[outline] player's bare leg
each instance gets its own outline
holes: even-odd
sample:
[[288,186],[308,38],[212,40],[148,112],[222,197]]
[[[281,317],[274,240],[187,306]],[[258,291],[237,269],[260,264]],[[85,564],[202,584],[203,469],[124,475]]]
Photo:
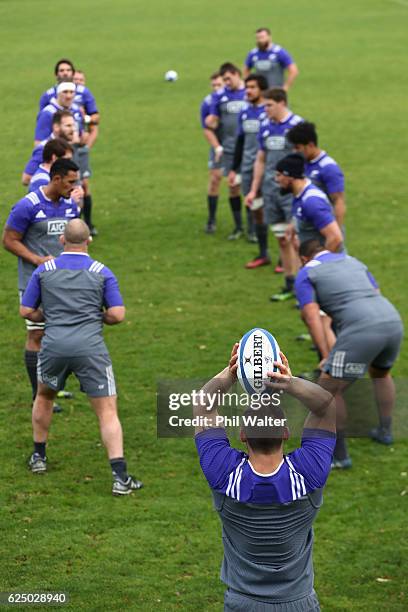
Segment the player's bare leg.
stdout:
[[392,420],[392,415],[395,404],[396,395],[395,384],[389,370],[383,370],[370,365],[369,372],[373,386],[375,398],[378,410],[379,420],[379,426],[371,431],[371,436],[374,440],[383,444],[389,445],[393,443],[393,438],[391,430]]
[[234,230],[228,237],[229,240],[235,240],[241,237],[243,230],[242,223],[241,206],[240,185],[235,185],[229,188],[229,199],[231,211],[233,218],[235,226]]
[[274,294],[271,298],[272,301],[282,301],[294,297],[293,290],[296,274],[299,267],[299,258],[294,246],[293,242],[284,235],[277,235],[277,239],[279,247],[280,257],[284,272],[285,282],[285,286],[280,294]]
[[53,414],[53,408],[56,392],[38,381],[37,393],[34,402],[32,412],[32,423],[33,433],[34,451],[29,460],[29,467],[33,473],[42,473],[46,471],[46,445]]
[[343,394],[346,389],[353,382],[334,378],[327,373],[322,372],[317,383],[330,392],[335,397],[336,405],[336,435],[337,437],[332,466],[334,468],[347,469],[351,467],[352,463],[348,453],[345,437],[345,431],[347,420],[347,408],[344,399]]

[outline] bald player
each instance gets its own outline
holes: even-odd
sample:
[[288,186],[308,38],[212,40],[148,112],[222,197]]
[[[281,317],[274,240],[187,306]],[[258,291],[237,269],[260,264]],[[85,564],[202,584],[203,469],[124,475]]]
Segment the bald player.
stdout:
[[67,378],[72,372],[80,382],[81,388],[87,395],[98,419],[102,440],[106,448],[113,477],[112,494],[117,495],[127,495],[142,487],[142,483],[128,474],[123,449],[123,434],[117,411],[116,385],[109,353],[103,339],[103,325],[116,325],[124,320],[125,311],[117,280],[111,270],[88,255],[90,236],[89,227],[81,220],[77,219],[68,223],[61,238],[63,253],[57,258],[47,261],[35,270],[24,293],[20,309],[21,316],[35,323],[45,322],[45,330],[38,361],[38,392],[34,403],[32,416],[34,447],[29,463],[32,473],[44,473],[47,469],[46,445],[52,418],[53,401],[58,391],[63,388]]

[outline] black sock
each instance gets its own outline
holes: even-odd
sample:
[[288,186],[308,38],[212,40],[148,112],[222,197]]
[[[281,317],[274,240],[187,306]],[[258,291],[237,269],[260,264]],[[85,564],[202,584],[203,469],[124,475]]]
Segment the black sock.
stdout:
[[380,416],[380,426],[385,432],[389,433],[391,429],[392,421],[392,417],[386,417]]
[[207,195],[208,209],[208,223],[215,223],[217,206],[218,202],[218,196]]
[[268,224],[255,224],[255,230],[258,240],[259,245],[260,253],[259,257],[268,257],[268,251],[267,249],[268,245]]
[[46,442],[34,442],[34,452],[39,454],[44,460],[46,456]]
[[83,219],[90,229],[92,228],[92,222],[91,218],[92,214],[92,199],[91,195],[86,195],[88,196],[84,196],[83,201],[83,210],[82,208]]
[[127,480],[128,475],[127,474],[127,467],[125,459],[122,457],[118,458],[110,459],[110,463],[112,470],[113,474],[118,476],[123,481]]
[[285,276],[285,287],[288,292],[292,292],[294,287],[295,277],[292,275],[288,276]]
[[343,460],[347,458],[348,454],[344,432],[343,430],[338,430],[336,435],[337,435],[335,448],[334,451],[334,455],[335,459],[339,460]]
[[241,198],[240,196],[236,196],[234,197],[230,197],[229,199],[231,210],[235,224],[236,229],[243,231],[242,230],[241,205]]
[[247,234],[250,235],[254,234],[255,228],[254,224],[252,211],[249,208],[245,207],[246,208],[247,226]]
[[25,350],[24,359],[27,372],[32,388],[32,396],[34,401],[37,391],[37,363],[38,351],[33,351]]

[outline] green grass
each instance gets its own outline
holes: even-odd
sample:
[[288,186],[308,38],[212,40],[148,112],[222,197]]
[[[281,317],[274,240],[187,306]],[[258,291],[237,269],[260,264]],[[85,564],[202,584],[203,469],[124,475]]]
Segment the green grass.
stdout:
[[[292,52],[302,72],[290,98],[293,110],[317,123],[323,146],[338,160],[347,175],[347,240],[349,251],[364,260],[378,279],[384,292],[403,313],[408,294],[403,260],[406,247],[406,140],[405,109],[407,96],[406,3],[389,0],[325,1],[285,3],[229,1],[154,0],[150,2],[73,0],[67,5],[24,0],[0,3],[0,33],[5,51],[0,58],[3,160],[0,169],[3,223],[11,205],[24,194],[18,180],[31,148],[37,101],[41,92],[52,83],[52,65],[60,56],[70,56],[85,73],[102,111],[101,135],[93,154],[95,218],[100,234],[91,251],[118,274],[128,310],[127,323],[106,332],[120,392],[119,400],[129,466],[145,483],[145,489],[127,500],[110,497],[110,476],[94,417],[80,392],[54,420],[49,446],[50,472],[43,478],[32,478],[24,466],[31,447],[29,395],[22,359],[24,327],[17,314],[16,261],[4,252],[0,260],[2,324],[1,439],[0,590],[64,590],[70,594],[69,610],[220,610],[224,588],[218,578],[222,551],[219,525],[191,440],[156,440],[155,387],[157,379],[209,377],[225,365],[231,343],[255,324],[275,332],[296,371],[313,365],[314,355],[292,339],[303,330],[297,312],[287,304],[270,305],[267,298],[282,282],[267,269],[248,272],[242,267],[255,250],[244,242],[233,244],[224,241],[231,224],[223,188],[218,233],[213,238],[204,235],[207,148],[200,132],[197,107],[208,90],[207,75],[225,59],[241,63],[252,44],[252,31],[261,24],[271,25],[276,39]],[[324,611],[402,610],[407,609],[406,548],[407,477],[407,441],[399,441],[393,449],[379,448],[367,441],[352,440],[351,450],[355,465],[351,473],[331,475],[316,526],[315,566],[316,586]],[[179,70],[180,81],[169,86],[161,78],[167,68]],[[408,376],[405,347],[394,371],[398,377]],[[74,380],[68,387],[78,391]]]

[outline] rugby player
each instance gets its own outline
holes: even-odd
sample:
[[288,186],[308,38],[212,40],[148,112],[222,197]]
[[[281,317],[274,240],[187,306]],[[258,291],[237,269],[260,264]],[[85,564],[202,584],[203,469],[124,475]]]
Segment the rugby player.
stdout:
[[[248,408],[244,415],[260,418],[260,425],[242,423],[240,439],[245,444],[247,453],[231,447],[224,428],[217,425],[217,407],[211,410],[205,399],[194,411],[195,416],[206,417],[205,426],[196,428],[195,440],[201,467],[211,489],[215,507],[221,520],[224,555],[220,577],[227,587],[224,598],[224,610],[245,612],[270,610],[286,612],[320,610],[313,584],[313,522],[322,503],[322,492],[331,468],[332,455],[336,438],[336,416],[335,403],[331,394],[314,384],[292,376],[286,358],[281,354],[282,364],[275,362],[279,372],[269,374],[272,378],[271,387],[299,400],[309,411],[304,424],[301,447],[288,454],[284,454],[284,441],[288,436],[288,428],[282,425],[284,414],[281,406],[265,405],[256,410]],[[203,398],[226,394],[237,379],[237,343],[233,348],[229,365],[203,387]],[[281,419],[281,427],[269,427],[262,424],[262,419]]]
[[[200,109],[200,118],[204,136],[210,146],[209,158],[208,160],[209,178],[207,195],[208,213],[208,219],[205,231],[210,234],[214,233],[216,229],[216,214],[219,195],[219,190],[222,177],[220,162],[223,150],[218,139],[218,130],[212,130],[207,127],[205,122],[210,113],[212,94],[210,93],[203,99]],[[223,81],[220,72],[214,72],[210,77],[211,89],[213,94],[219,91],[223,88]]]
[[90,237],[89,228],[82,220],[76,219],[66,225],[61,241],[65,251],[58,257],[42,264],[34,272],[23,295],[20,311],[21,316],[36,323],[45,321],[45,332],[38,361],[38,390],[34,404],[32,417],[34,449],[29,462],[32,473],[43,473],[47,469],[46,446],[52,415],[53,401],[58,390],[63,388],[66,378],[73,372],[80,382],[81,388],[88,396],[98,418],[102,440],[106,448],[113,476],[112,494],[117,495],[127,495],[142,487],[142,483],[128,474],[123,451],[123,437],[121,424],[118,417],[115,381],[110,357],[102,335],[103,324],[114,325],[124,321],[125,309],[116,278],[112,272],[101,263],[91,259],[87,252]]
[[56,87],[56,97],[51,100],[38,114],[35,132],[35,146],[45,139],[49,139],[52,133],[52,119],[55,113],[59,110],[66,110],[71,112],[75,120],[76,126],[76,130],[80,139],[83,133],[84,125],[84,117],[79,105],[74,102],[75,92],[75,84],[71,81],[63,81]]
[[304,158],[300,153],[292,153],[281,159],[276,166],[276,181],[280,188],[282,194],[293,194],[292,211],[293,223],[287,224],[286,235],[288,241],[293,242],[296,233],[300,245],[308,239],[316,238],[328,250],[335,252],[343,249],[343,236],[339,225],[336,220],[330,203],[325,193],[314,185],[310,180],[305,177]]
[[62,158],[66,158],[71,159],[74,151],[73,147],[66,141],[59,138],[48,140],[43,149],[43,153],[42,162],[32,177],[29,184],[28,192],[34,191],[48,184],[50,180],[50,168],[57,159]]
[[287,239],[285,233],[292,217],[292,205],[290,195],[282,195],[275,181],[276,164],[294,148],[286,138],[287,132],[295,125],[302,121],[301,117],[291,112],[287,106],[287,92],[281,88],[271,88],[265,94],[265,107],[268,117],[261,125],[258,135],[258,150],[254,167],[253,179],[250,191],[246,197],[246,204],[250,209],[262,185],[265,225],[259,235],[260,250],[263,255],[268,256],[268,239],[267,226],[270,225],[278,242],[280,255],[285,278],[285,285],[281,292],[272,296],[271,301],[283,301],[293,297],[293,288],[295,275],[298,267],[298,259],[292,241]]
[[74,142],[76,134],[76,126],[74,118],[70,111],[64,110],[62,111],[58,111],[53,115],[52,122],[52,132],[50,138],[43,140],[33,149],[31,157],[26,166],[22,175],[22,181],[23,185],[28,185],[32,177],[38,169],[39,166],[42,162],[43,150],[46,143],[50,140],[56,138],[61,138],[72,144]]
[[[249,192],[251,187],[253,175],[253,168],[258,148],[258,134],[261,123],[266,117],[263,94],[267,88],[267,84],[265,78],[260,75],[251,75],[245,79],[246,95],[248,102],[248,106],[241,111],[238,117],[238,128],[233,161],[232,168],[228,175],[228,183],[231,188],[236,184],[238,173],[241,177],[241,187],[243,195],[246,196]],[[248,237],[250,241],[258,242],[259,230],[263,228],[262,209],[252,212],[247,207],[247,215]],[[252,239],[255,233],[255,240]],[[269,262],[265,261],[263,265]]]
[[[390,371],[398,355],[403,333],[401,318],[394,306],[380,294],[377,282],[364,263],[344,253],[330,253],[317,238],[302,242],[299,252],[303,266],[296,277],[295,290],[303,318],[323,358],[320,367],[322,371],[318,383],[336,396],[337,410],[337,440],[334,455],[333,468],[351,468],[351,460],[348,454],[344,436],[346,413],[342,392],[355,380],[362,377],[368,371],[373,383],[374,392],[379,413],[379,427],[371,432],[372,438],[381,443],[390,445],[393,441],[391,427],[395,396],[395,387]],[[330,316],[337,334],[337,339],[331,350],[326,343],[320,315],[320,308]]]
[[[61,158],[54,162],[50,170],[50,181],[48,185],[28,194],[14,205],[7,220],[3,234],[3,247],[18,257],[18,287],[21,297],[34,270],[41,264],[59,255],[63,248],[59,238],[63,231],[67,221],[79,216],[79,208],[76,203],[71,197],[74,192],[79,177],[77,165],[71,160]],[[24,359],[31,386],[33,400],[37,391],[37,359],[41,344],[45,323],[26,320],[27,334]]]
[[293,144],[295,150],[303,154],[306,160],[305,167],[305,175],[318,187],[325,192],[333,205],[335,217],[340,227],[343,227],[346,208],[345,198],[344,175],[340,167],[334,159],[329,156],[326,152],[318,147],[318,137],[315,124],[308,122],[302,122],[289,131],[287,137]]
[[[222,151],[220,162],[222,170],[224,176],[228,176],[232,166],[237,134],[238,116],[240,111],[246,106],[245,97],[245,86],[239,69],[233,63],[224,63],[220,68],[220,72],[224,85],[222,89],[211,96],[210,112],[205,121],[205,125],[212,130],[218,130]],[[240,184],[229,187],[229,201],[235,226],[228,238],[233,241],[242,236],[241,200],[240,193]]]
[[256,39],[256,47],[249,52],[246,58],[243,73],[245,79],[254,69],[257,74],[263,75],[267,79],[268,87],[283,87],[287,92],[293,84],[299,73],[298,68],[291,56],[284,48],[272,42],[271,32],[269,28],[258,28],[255,33]]

